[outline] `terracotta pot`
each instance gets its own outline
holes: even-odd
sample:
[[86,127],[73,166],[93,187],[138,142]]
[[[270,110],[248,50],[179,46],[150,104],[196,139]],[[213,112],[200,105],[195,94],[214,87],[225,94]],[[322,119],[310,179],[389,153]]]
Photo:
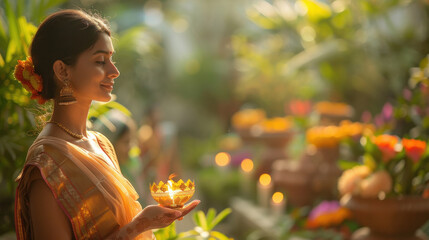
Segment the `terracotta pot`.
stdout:
[[288,197],[288,202],[294,206],[303,206],[310,205],[317,199],[323,199],[327,200],[332,199],[337,199],[336,191],[338,178],[342,174],[336,163],[338,158],[338,149],[332,148],[334,149],[320,149],[312,153],[307,152],[300,160],[278,161],[273,166],[273,175],[274,183],[276,187],[285,191]]
[[243,128],[241,129],[239,128],[235,128],[235,132],[239,135],[245,145],[249,145],[257,142],[258,140],[255,135],[251,133],[250,129]]
[[272,173],[272,168],[273,162],[280,159],[287,159],[288,157],[287,151],[287,147],[293,138],[295,132],[289,131],[284,132],[270,133],[262,133],[260,136],[256,137],[260,143],[264,145],[264,149],[261,155],[261,162],[259,166],[256,170],[256,174],[259,175],[263,173]]
[[417,240],[423,238],[416,236],[416,232],[429,218],[429,199],[425,199],[419,196],[409,196],[393,198],[387,198],[383,200],[372,198],[365,198],[354,196],[344,201],[344,204],[352,213],[353,218],[360,224],[369,228],[369,231],[354,234],[352,238],[354,240],[385,240],[389,239],[396,240]]

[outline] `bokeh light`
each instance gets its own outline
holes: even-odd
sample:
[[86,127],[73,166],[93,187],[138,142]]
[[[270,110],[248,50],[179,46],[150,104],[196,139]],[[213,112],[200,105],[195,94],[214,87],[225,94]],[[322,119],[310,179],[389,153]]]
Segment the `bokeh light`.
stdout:
[[271,176],[268,174],[265,173],[263,174],[259,177],[259,183],[264,186],[268,186],[271,182]]
[[283,193],[279,192],[275,192],[272,197],[273,202],[276,203],[281,203],[283,201],[284,197]]
[[250,159],[247,158],[245,159],[241,162],[241,167],[244,172],[251,172],[253,170],[254,166],[253,161]]
[[222,167],[228,165],[231,159],[230,155],[228,153],[224,152],[219,152],[215,157],[215,161],[217,165]]

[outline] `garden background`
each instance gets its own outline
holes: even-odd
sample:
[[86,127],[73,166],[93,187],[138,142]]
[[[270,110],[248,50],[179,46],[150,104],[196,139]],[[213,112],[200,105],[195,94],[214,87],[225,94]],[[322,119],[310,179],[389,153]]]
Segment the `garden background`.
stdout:
[[[290,114],[289,104],[297,100],[315,103],[322,101],[343,102],[353,107],[352,121],[362,121],[362,116],[378,116],[386,103],[397,104],[397,99],[408,87],[411,67],[417,67],[429,52],[429,1],[422,0],[216,0],[1,0],[0,7],[0,235],[14,231],[13,222],[15,179],[25,159],[26,151],[37,135],[37,125],[33,115],[41,111],[13,76],[14,67],[18,59],[25,59],[31,39],[42,20],[57,9],[78,8],[98,13],[107,18],[111,24],[116,52],[114,58],[121,73],[115,84],[116,101],[127,108],[139,125],[143,124],[153,110],[157,111],[160,121],[171,123],[177,138],[176,161],[180,164],[181,177],[192,177],[198,186],[196,196],[202,199],[201,209],[215,208],[219,211],[231,207],[231,199],[240,195],[240,171],[236,169],[224,171],[214,164],[214,157],[225,145],[225,139],[236,139],[231,117],[243,108],[262,108],[270,118]],[[291,156],[305,148],[305,134],[300,134],[290,146]],[[223,231],[230,236],[238,234],[224,226]],[[255,237],[250,228],[245,235]]]

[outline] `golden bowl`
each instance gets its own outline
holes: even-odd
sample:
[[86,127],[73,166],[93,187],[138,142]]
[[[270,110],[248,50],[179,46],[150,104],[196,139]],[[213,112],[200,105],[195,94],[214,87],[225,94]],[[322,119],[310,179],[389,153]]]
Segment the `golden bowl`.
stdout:
[[175,208],[179,208],[183,207],[186,202],[192,197],[195,191],[195,183],[189,179],[186,183],[181,179],[176,182],[172,179],[167,181],[167,183],[160,181],[158,185],[154,183],[150,185],[150,189],[153,199],[161,205],[165,207]]

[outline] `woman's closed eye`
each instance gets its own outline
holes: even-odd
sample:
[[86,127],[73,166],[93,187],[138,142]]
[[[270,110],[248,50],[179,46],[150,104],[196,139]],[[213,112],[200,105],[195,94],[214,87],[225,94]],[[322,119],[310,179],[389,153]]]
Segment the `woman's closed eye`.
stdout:
[[[104,61],[96,61],[96,63],[104,66],[106,63],[106,61],[102,60]],[[116,62],[110,60],[112,64],[116,64]]]

